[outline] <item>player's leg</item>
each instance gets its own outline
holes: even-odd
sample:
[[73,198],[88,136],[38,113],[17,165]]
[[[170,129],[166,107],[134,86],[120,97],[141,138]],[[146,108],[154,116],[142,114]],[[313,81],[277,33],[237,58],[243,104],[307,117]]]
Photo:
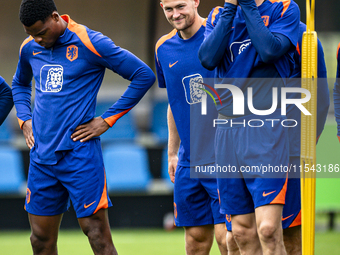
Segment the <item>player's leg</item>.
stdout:
[[257,227],[258,233],[262,248],[264,254],[286,254],[286,252],[283,241],[282,224],[281,220],[282,214],[283,205],[265,205],[256,208],[255,211]]
[[[283,243],[282,224],[282,213],[288,182],[288,176],[287,174],[289,162],[289,147],[288,132],[284,127],[277,123],[272,125],[267,123],[258,129],[250,129],[248,135],[248,139],[250,139],[254,145],[248,148],[248,155],[242,157],[242,164],[249,166],[256,166],[260,168],[267,166],[260,171],[243,173],[247,187],[253,199],[254,205],[257,230],[262,249],[263,254],[286,254],[285,248]],[[274,119],[276,118],[282,120],[283,118],[277,109],[271,116],[266,116]],[[246,178],[248,176],[253,178]],[[261,167],[259,165],[261,162]]]
[[[271,179],[263,177],[265,178],[246,179],[248,189],[251,193],[254,201],[256,224],[257,231],[261,245],[263,254],[286,254],[286,253],[283,241],[282,220],[282,212],[285,201],[285,197],[288,180],[288,176],[286,179],[282,178],[275,178]],[[234,224],[233,226],[233,232],[234,230]]]
[[231,231],[227,231],[227,238],[226,236],[227,243],[228,255],[240,255],[240,251],[238,246],[236,242],[232,232]]
[[221,254],[223,255],[227,255],[228,253],[226,240],[225,217],[225,215],[220,213],[220,209],[219,198],[217,188],[217,179],[215,178],[211,178],[211,176],[208,177],[210,178],[201,178],[200,181],[201,184],[204,188],[208,195],[207,202],[207,206],[210,202],[210,208],[206,208],[205,210],[208,210],[212,212],[213,218],[215,237],[217,243]]
[[[286,249],[288,255],[301,255],[302,251],[301,228],[301,212],[300,181],[300,172],[289,172],[289,178],[287,187],[286,198],[286,202],[283,209],[282,219],[283,235],[284,242]],[[293,156],[289,158],[290,165],[292,166],[291,169],[299,169],[300,161],[300,157],[296,156]]]
[[209,195],[201,184],[201,179],[197,178],[190,178],[190,167],[178,166],[175,173],[174,194],[174,209],[175,223],[177,227],[185,227],[186,254],[209,254],[213,242],[214,234],[214,221],[213,214],[210,207],[211,203]]
[[205,226],[184,227],[185,231],[185,244],[186,254],[189,255],[206,255],[210,254],[210,250],[212,246],[214,237],[214,226],[212,225],[203,225]]
[[116,250],[113,245],[107,213],[106,209],[112,205],[107,191],[106,178],[100,142],[100,139],[93,139],[81,144],[73,150],[68,152],[58,164],[58,178],[67,189],[71,199],[74,208],[76,212],[79,223],[83,231],[87,236],[94,254],[117,254]]
[[42,216],[34,215],[29,213],[29,220],[31,228],[31,235],[30,239],[34,255],[54,255],[58,254],[57,249],[57,244],[58,232],[62,217],[62,214],[53,216]]
[[107,209],[100,209],[99,211],[92,215],[88,217],[78,218],[79,224],[85,235],[87,236],[94,254],[98,255],[102,254],[109,255],[118,254],[113,244],[112,239],[110,227],[108,217]]
[[225,223],[227,231],[226,239],[227,245],[228,255],[240,255],[240,251],[238,246],[236,242],[232,232],[231,215],[226,214],[226,219]]
[[251,195],[247,189],[246,185],[241,172],[239,171],[240,167],[238,158],[238,154],[244,153],[244,146],[240,145],[237,138],[243,137],[243,129],[218,126],[215,138],[215,152],[217,168],[232,169],[229,171],[221,172],[217,171],[217,180],[220,197],[221,206],[221,212],[229,215],[227,218],[227,228],[230,232],[231,228],[228,229],[228,224],[230,224],[230,214],[235,215],[231,219],[236,221],[232,223],[233,227],[234,243],[232,238],[230,238],[228,243],[231,248],[230,252],[235,252],[237,255],[237,249],[239,249],[240,253],[261,254],[261,247],[257,236],[255,220],[254,216],[250,217],[247,215],[254,214],[254,206]]
[[282,211],[285,201],[285,197],[288,180],[288,178],[275,178],[271,179],[263,177],[265,178],[246,179],[248,189],[251,193],[254,201],[256,224],[258,234],[262,249],[263,254],[286,254],[285,248],[283,243],[282,222]]
[[[218,180],[218,185],[221,197],[221,209],[225,212],[230,212],[234,214],[231,217],[231,224],[230,223],[230,218],[227,217],[227,228],[230,232],[232,224],[232,233],[237,246],[230,237],[228,240],[228,245],[231,246],[230,251],[236,254],[238,249],[241,254],[262,254],[261,245],[258,238],[255,218],[254,213],[254,205],[250,194],[245,185],[244,179],[240,178],[222,178]],[[228,227],[229,223],[230,227]]]
[[232,225],[233,229],[232,230],[234,238],[242,254],[262,255],[261,243],[260,243],[256,225],[255,214],[253,213],[247,213],[249,214],[236,215],[232,215]]
[[287,253],[287,255],[301,255],[302,253],[302,249],[301,244],[302,240],[301,233],[301,224],[300,226],[296,226],[291,228],[284,229],[283,231],[283,235],[284,243]]
[[[249,191],[252,195],[254,201],[256,224],[257,231],[261,245],[263,254],[286,254],[286,253],[283,241],[282,224],[282,211],[285,200],[286,188],[287,190],[288,177],[284,178],[275,178],[271,179],[263,177],[264,178],[245,179]],[[235,228],[233,222],[233,232]]]
[[25,209],[28,213],[31,230],[31,243],[34,255],[46,254],[50,254],[52,255],[57,254],[57,242],[58,232],[63,213],[67,210],[68,204],[68,195],[67,191],[55,177],[53,166],[43,165],[38,164],[31,160],[29,170],[25,205]]
[[227,235],[227,232],[225,228],[225,224],[223,223],[218,223],[220,224],[215,224],[214,229],[216,242],[217,242],[221,255],[227,255],[231,253],[228,253]]

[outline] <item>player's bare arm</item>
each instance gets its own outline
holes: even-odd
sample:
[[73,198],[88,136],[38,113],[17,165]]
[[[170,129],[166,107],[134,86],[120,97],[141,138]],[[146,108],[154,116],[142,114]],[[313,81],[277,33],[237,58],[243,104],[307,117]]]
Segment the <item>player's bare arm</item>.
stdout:
[[90,121],[77,127],[74,132],[71,136],[71,140],[72,138],[74,142],[80,140],[80,142],[85,142],[91,139],[91,138],[99,136],[108,130],[110,126],[104,121],[102,117],[96,117]]
[[167,114],[168,124],[169,135],[168,142],[168,172],[171,180],[174,184],[175,178],[175,174],[177,166],[178,161],[178,157],[177,155],[179,148],[180,142],[180,138],[177,130],[172,112],[170,106],[168,106],[168,110]]
[[231,4],[238,5],[238,1],[236,0],[225,0],[225,3],[230,3]]
[[22,127],[23,133],[23,134],[25,138],[26,143],[29,149],[33,149],[31,148],[33,147],[35,142],[33,134],[32,123],[32,119],[25,121]]

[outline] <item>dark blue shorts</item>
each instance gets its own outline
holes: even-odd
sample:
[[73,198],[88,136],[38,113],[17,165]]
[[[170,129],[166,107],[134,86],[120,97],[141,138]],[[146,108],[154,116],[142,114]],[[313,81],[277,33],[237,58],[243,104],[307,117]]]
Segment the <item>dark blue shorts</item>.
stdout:
[[70,204],[70,198],[78,218],[86,217],[96,213],[99,209],[106,208],[112,205],[107,192],[105,171],[103,162],[100,139],[94,139],[83,143],[77,147],[70,151],[65,152],[65,156],[55,165],[46,165],[38,164],[31,160],[28,176],[27,191],[25,205],[26,211],[34,215],[47,216],[62,214],[67,210]]
[[[300,178],[295,178],[294,174],[290,174],[291,172],[287,175],[289,176],[286,194],[285,204],[283,208],[282,217],[282,226],[284,230],[291,227],[300,226],[301,224],[301,207],[300,182]],[[296,165],[296,169],[299,169],[300,161],[300,157],[289,157],[289,164]],[[226,227],[228,231],[232,231],[231,215],[226,215]]]
[[175,222],[176,226],[199,226],[203,225],[224,223],[225,219],[224,215],[220,214],[219,200],[217,190],[217,183],[215,178],[190,178],[190,167],[177,166],[175,175],[174,194],[174,208]]
[[[270,204],[285,204],[285,197],[288,180],[288,161],[289,149],[287,128],[282,126],[280,122],[284,119],[278,110],[270,116],[258,116],[252,115],[233,119],[233,123],[246,123],[232,126],[224,125],[218,125],[215,140],[216,169],[222,171],[217,173],[217,180],[221,204],[221,213],[234,215],[245,214],[254,212],[257,207]],[[247,124],[252,119],[262,120],[264,125],[260,127],[252,127],[256,123],[262,123],[259,121],[252,121],[250,126]],[[276,119],[274,123],[265,119]]]

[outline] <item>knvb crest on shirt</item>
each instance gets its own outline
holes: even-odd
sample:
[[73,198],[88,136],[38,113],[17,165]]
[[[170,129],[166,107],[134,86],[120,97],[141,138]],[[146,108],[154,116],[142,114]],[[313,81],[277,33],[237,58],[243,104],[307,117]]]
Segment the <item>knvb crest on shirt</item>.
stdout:
[[267,28],[269,24],[269,19],[270,17],[266,15],[261,17],[262,18],[264,23]]
[[67,47],[66,56],[67,59],[72,62],[73,61],[77,59],[78,57],[78,47],[74,45],[69,46]]
[[63,82],[63,67],[60,65],[45,65],[41,68],[40,75],[40,88],[42,92],[58,92],[62,90]]
[[184,88],[187,104],[194,104],[202,102],[202,97],[205,96],[206,98],[206,92],[201,89],[205,89],[205,86],[201,83],[203,83],[203,79],[201,75],[199,74],[195,74],[184,77],[182,80],[182,83]]

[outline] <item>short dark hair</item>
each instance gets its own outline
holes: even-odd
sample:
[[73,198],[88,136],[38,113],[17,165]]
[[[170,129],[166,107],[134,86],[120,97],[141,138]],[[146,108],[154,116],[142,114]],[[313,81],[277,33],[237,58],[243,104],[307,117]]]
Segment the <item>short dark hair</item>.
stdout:
[[24,26],[29,27],[36,23],[36,22],[40,20],[40,21],[45,22],[48,17],[55,11],[57,11],[57,10],[56,6],[53,0],[22,0],[20,7],[19,17],[21,22]]

